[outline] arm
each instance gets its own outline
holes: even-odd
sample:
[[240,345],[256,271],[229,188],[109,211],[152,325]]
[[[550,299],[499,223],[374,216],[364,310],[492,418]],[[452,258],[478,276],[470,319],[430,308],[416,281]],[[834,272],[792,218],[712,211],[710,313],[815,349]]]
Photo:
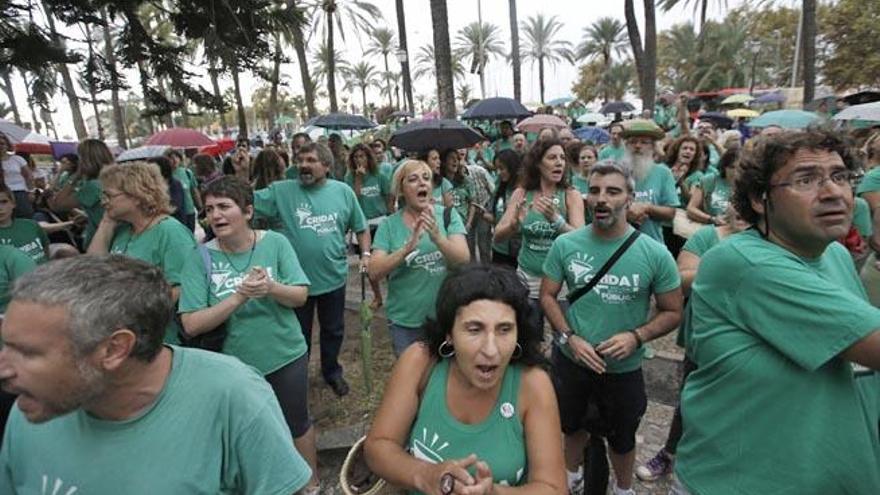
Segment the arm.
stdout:
[[461,234],[451,234],[448,236],[444,236],[438,233],[436,236],[431,236],[433,241],[441,252],[446,260],[447,266],[450,266],[467,263],[470,259],[470,254],[465,236]]
[[87,249],[87,254],[105,254],[109,253],[117,223],[109,217],[106,213],[102,218],[94,235]]
[[647,207],[647,213],[650,218],[654,220],[661,221],[673,221],[675,214],[675,207],[669,206],[665,206],[649,204]]
[[69,179],[65,186],[51,196],[48,200],[48,205],[52,211],[59,212],[65,212],[73,209],[79,207],[79,202],[76,196],[76,185],[80,180],[79,174],[75,174],[69,178]]
[[653,318],[643,325],[634,329],[627,329],[614,335],[596,346],[596,350],[603,355],[619,360],[628,357],[639,347],[639,343],[646,343],[670,332],[678,326],[681,321],[682,311],[682,294],[679,287],[674,290],[659,294],[655,294],[657,308],[657,312]]
[[181,314],[181,320],[184,332],[190,336],[195,336],[212,330],[227,320],[237,308],[247,302],[248,298],[240,293],[236,292],[215,305],[199,310]]
[[707,224],[713,223],[713,217],[704,211],[703,210],[703,201],[704,197],[703,190],[700,186],[692,188],[690,199],[687,206],[687,215],[691,220]]
[[469,203],[467,216],[466,223],[466,228],[469,232],[472,229],[477,210],[477,209],[473,202]]
[[525,191],[521,188],[517,188],[512,194],[500,221],[495,227],[494,242],[500,242],[506,240],[519,232],[520,226],[525,214]]
[[560,233],[571,231],[584,226],[585,222],[584,200],[578,191],[573,188],[569,188],[566,192],[566,198],[565,198],[568,215],[567,221]]
[[[859,195],[868,202],[871,213],[877,213],[877,210],[880,205],[880,191],[875,191],[871,192],[866,192]],[[874,215],[873,218],[877,218]]]
[[306,302],[308,295],[308,286],[302,285],[288,285],[270,280],[269,284],[268,293],[274,300],[283,306],[290,308],[296,308],[301,306]]
[[586,340],[574,333],[567,321],[557,299],[558,294],[561,288],[561,282],[557,282],[545,276],[542,280],[539,296],[539,300],[547,318],[553,328],[569,335],[568,346],[577,359],[597,373],[605,373],[605,363]]
[[32,173],[29,167],[25,163],[25,165],[21,167],[20,172],[25,182],[28,191],[32,191],[34,188],[34,178]]
[[847,360],[861,365],[874,370],[880,370],[880,330],[875,330],[850,346],[841,353],[841,357]]
[[49,234],[69,229],[75,226],[75,222],[71,220],[72,221],[65,221],[52,223],[46,222],[39,222],[39,226],[41,227],[43,231]]
[[453,207],[453,198],[451,192],[447,191],[442,194],[442,198],[443,206],[447,208],[449,208]]
[[684,296],[689,295],[693,281],[697,273],[698,266],[701,258],[695,254],[689,251],[681,250],[677,260],[678,271],[681,278],[681,289]]
[[360,250],[360,270],[362,274],[368,272],[368,268],[371,260],[371,242],[370,231],[368,227],[361,231],[356,233],[356,237],[358,241],[358,245]]

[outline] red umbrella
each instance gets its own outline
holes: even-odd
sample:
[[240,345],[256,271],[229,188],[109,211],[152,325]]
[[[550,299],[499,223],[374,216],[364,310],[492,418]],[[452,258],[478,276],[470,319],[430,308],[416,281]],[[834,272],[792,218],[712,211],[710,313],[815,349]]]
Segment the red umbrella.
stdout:
[[17,142],[13,138],[12,140],[14,144],[14,150],[21,153],[40,154],[52,154],[52,149],[48,137],[42,135],[35,132],[31,131]]
[[544,114],[537,114],[523,120],[517,124],[517,128],[523,131],[538,133],[544,128],[551,127],[549,128],[561,129],[569,126],[560,118],[554,115]]
[[218,157],[227,152],[235,147],[235,140],[225,138],[217,140],[214,144],[201,147],[198,149],[198,153],[208,154],[215,157]]
[[213,140],[201,132],[192,129],[184,128],[172,128],[157,133],[151,136],[144,144],[147,145],[166,145],[175,148],[194,148],[216,144]]

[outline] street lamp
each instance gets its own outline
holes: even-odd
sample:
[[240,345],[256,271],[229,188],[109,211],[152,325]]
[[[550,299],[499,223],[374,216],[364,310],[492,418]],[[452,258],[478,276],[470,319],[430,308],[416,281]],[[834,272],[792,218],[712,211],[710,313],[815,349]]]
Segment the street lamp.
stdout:
[[404,100],[409,104],[404,106],[409,106],[408,110],[414,114],[416,114],[412,100],[412,83],[409,76],[408,51],[400,47],[395,53],[402,70]]
[[752,55],[751,80],[749,91],[749,95],[753,93],[755,85],[756,71],[756,63],[761,47],[761,43],[753,40],[747,42],[747,48]]

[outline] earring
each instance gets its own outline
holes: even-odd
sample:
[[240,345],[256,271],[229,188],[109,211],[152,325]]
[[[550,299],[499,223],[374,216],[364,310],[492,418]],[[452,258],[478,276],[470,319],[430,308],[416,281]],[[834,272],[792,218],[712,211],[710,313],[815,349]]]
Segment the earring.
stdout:
[[449,358],[455,355],[455,350],[452,344],[449,341],[445,340],[438,346],[438,354],[443,358]]
[[511,357],[511,359],[515,360],[520,358],[522,356],[523,352],[522,346],[521,346],[519,342],[516,342],[515,347],[515,349]]

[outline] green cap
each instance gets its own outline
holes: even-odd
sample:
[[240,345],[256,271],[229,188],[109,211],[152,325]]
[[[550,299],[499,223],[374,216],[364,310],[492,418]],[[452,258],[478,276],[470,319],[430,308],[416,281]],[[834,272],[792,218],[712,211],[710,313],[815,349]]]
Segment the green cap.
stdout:
[[641,136],[648,137],[658,140],[662,139],[665,135],[664,131],[652,120],[642,119],[632,119],[622,122],[623,129],[622,137],[625,139],[631,137]]

